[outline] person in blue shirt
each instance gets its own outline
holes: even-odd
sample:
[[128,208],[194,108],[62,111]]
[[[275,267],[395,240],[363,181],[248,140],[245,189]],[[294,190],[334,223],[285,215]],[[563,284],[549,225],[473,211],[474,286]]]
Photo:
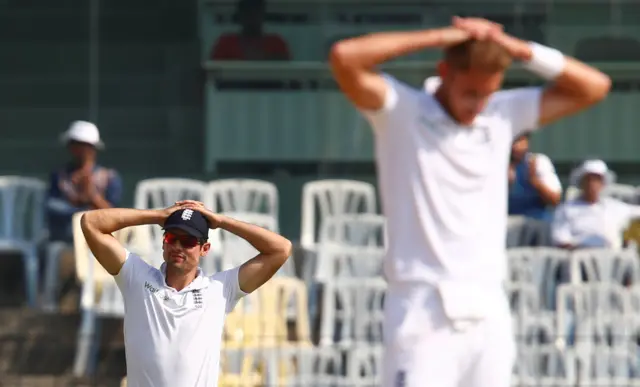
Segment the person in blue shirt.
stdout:
[[74,121],[63,135],[61,139],[66,146],[72,158],[71,162],[51,174],[50,185],[46,205],[46,210],[50,241],[73,242],[72,217],[76,212],[94,209],[108,208],[118,206],[121,200],[122,192],[122,180],[115,170],[106,168],[97,164],[97,156],[98,150],[104,147],[97,127],[92,123],[84,121]]
[[509,171],[509,186],[508,207],[509,215],[519,215],[540,220],[549,221],[553,218],[553,208],[561,202],[562,188],[554,167],[547,155],[530,153],[529,148],[529,134],[524,134],[513,141]]

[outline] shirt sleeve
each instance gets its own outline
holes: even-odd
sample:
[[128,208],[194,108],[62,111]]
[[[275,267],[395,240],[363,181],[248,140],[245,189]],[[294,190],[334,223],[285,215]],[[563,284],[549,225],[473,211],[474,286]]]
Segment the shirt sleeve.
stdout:
[[127,257],[119,273],[114,276],[115,281],[122,294],[126,297],[129,292],[133,289],[136,283],[142,278],[142,274],[147,272],[150,267],[141,257],[136,254],[132,253],[127,250],[126,255]]
[[540,154],[535,154],[536,171],[538,176],[544,185],[555,192],[562,192],[562,187],[559,178],[551,161],[546,155]]
[[379,132],[384,131],[395,122],[400,122],[409,119],[411,111],[415,111],[418,105],[420,92],[405,84],[388,74],[382,74],[387,86],[384,103],[380,109],[376,110],[367,110],[361,109],[362,113],[371,125],[375,132]]
[[528,87],[497,92],[495,97],[498,104],[497,106],[507,121],[511,122],[512,133],[511,133],[513,139],[525,133],[538,129],[540,114],[540,108],[542,95],[544,88],[540,87]]
[[240,267],[235,267],[237,268],[230,269],[223,272],[223,290],[224,296],[226,300],[226,313],[230,313],[235,307],[239,300],[248,294],[240,289],[239,280],[239,271]]
[[561,204],[555,211],[553,220],[551,226],[551,232],[552,240],[555,245],[570,244],[574,242],[568,217],[566,204]]

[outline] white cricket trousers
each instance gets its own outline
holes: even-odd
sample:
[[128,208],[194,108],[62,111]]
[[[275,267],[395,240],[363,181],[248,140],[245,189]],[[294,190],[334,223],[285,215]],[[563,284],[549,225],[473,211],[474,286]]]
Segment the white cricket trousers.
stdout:
[[456,309],[460,311],[460,294],[449,298],[442,289],[422,284],[390,284],[385,301],[384,344],[382,387],[510,387],[512,371],[515,359],[515,342],[507,297],[501,287],[484,294],[466,294],[472,302],[488,304],[484,309],[483,318],[463,321],[449,316],[456,316]]

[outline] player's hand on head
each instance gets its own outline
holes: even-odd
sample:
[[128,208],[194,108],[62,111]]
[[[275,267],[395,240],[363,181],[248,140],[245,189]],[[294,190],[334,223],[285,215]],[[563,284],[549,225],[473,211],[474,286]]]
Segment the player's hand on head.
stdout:
[[203,213],[209,211],[202,202],[194,200],[182,200],[174,203],[182,208],[187,208],[191,209],[196,210]]
[[480,40],[485,40],[490,39],[495,35],[503,33],[503,27],[502,25],[483,18],[463,18],[454,16],[452,20],[452,26],[453,26],[469,33],[473,39]]
[[502,31],[490,31],[488,39],[494,42],[505,48],[514,59],[521,60],[526,60],[530,54],[530,49],[528,43],[520,39],[514,37]]
[[214,229],[218,228],[221,222],[221,216],[206,208],[204,203],[198,201],[192,200],[185,200],[176,202],[176,205],[180,205],[183,208],[187,208],[195,210],[201,212],[207,219],[209,223],[210,228]]
[[480,40],[490,40],[504,47],[514,59],[525,60],[530,53],[529,48],[527,43],[506,33],[502,25],[482,18],[466,18],[454,17],[452,20],[452,26],[467,32],[473,39]]
[[180,204],[176,203],[164,209],[160,210],[162,214],[163,220],[163,221],[173,213],[181,209],[186,208],[182,205],[178,205]]

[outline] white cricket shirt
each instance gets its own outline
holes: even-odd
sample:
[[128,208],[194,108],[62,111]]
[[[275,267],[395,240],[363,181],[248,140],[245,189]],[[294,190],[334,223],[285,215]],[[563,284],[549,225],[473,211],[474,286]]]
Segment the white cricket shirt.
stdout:
[[179,292],[165,284],[165,264],[159,269],[152,267],[135,254],[127,252],[127,258],[120,272],[114,278],[123,295],[125,306],[124,329],[127,370],[127,382],[129,387],[217,387],[222,335],[225,316],[232,310],[240,298],[246,295],[238,286],[238,268],[220,272],[208,277],[199,270],[195,281]]
[[451,119],[429,91],[415,89],[385,74],[388,87],[384,106],[379,111],[363,113],[374,129],[376,158],[383,210],[388,220],[389,247],[385,264],[385,277],[391,282],[413,281],[437,284],[444,280],[462,283],[468,280],[499,283],[506,277],[506,256],[505,252],[507,211],[508,165],[512,141],[517,135],[537,128],[542,88],[525,88],[496,92],[470,127],[461,126]]

